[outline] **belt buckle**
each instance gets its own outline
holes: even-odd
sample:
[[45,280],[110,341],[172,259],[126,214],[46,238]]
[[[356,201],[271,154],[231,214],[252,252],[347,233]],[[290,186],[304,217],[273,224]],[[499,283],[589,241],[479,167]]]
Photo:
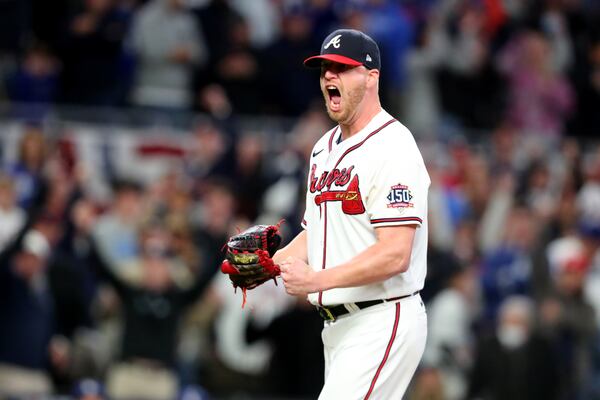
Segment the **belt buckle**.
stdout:
[[323,307],[319,306],[318,309],[319,314],[324,320],[329,321],[335,321],[336,318],[335,317],[327,307]]

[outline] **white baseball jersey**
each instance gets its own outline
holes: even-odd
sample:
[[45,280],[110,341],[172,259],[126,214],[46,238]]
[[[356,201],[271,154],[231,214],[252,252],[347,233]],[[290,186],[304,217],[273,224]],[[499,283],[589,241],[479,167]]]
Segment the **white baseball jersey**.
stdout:
[[325,306],[370,300],[391,298],[410,294],[423,288],[426,273],[427,233],[427,197],[430,180],[420,152],[410,131],[382,109],[363,130],[345,140],[341,140],[341,131],[338,126],[326,133],[315,145],[311,156],[305,214],[302,224],[307,231],[309,264],[316,270],[331,268],[346,262],[376,242],[376,227],[412,224],[417,226],[408,270],[385,281],[363,286],[347,288],[338,288],[308,295],[311,303]]

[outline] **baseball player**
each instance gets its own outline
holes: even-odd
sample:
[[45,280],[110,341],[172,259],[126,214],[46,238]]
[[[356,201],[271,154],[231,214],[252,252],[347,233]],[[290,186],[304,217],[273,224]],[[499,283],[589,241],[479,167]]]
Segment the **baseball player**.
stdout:
[[322,334],[325,360],[325,383],[319,399],[401,399],[421,359],[427,335],[426,311],[419,295],[426,275],[427,229],[427,197],[430,180],[419,150],[410,131],[381,107],[378,92],[380,69],[380,53],[377,45],[370,37],[359,31],[343,29],[331,33],[323,42],[320,54],[305,60],[305,66],[320,68],[320,83],[329,116],[339,124],[323,136],[314,146],[310,163],[303,231],[272,258],[280,266],[282,279],[289,294],[308,297],[325,320]]

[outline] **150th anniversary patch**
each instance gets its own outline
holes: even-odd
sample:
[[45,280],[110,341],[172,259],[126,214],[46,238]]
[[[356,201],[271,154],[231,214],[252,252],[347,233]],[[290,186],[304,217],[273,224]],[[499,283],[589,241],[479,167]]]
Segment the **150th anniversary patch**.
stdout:
[[389,194],[387,196],[388,203],[387,206],[389,208],[409,208],[414,206],[411,201],[413,197],[411,192],[407,185],[398,184],[391,187]]

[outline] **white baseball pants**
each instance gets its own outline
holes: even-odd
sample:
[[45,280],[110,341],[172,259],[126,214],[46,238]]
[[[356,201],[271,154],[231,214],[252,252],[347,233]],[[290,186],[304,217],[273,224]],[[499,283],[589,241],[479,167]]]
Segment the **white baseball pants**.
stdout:
[[379,304],[353,313],[342,316],[333,322],[326,322],[322,333],[325,361],[325,383],[318,400],[401,400],[421,359],[425,347],[427,332],[427,320],[425,308],[419,294],[393,302]]

